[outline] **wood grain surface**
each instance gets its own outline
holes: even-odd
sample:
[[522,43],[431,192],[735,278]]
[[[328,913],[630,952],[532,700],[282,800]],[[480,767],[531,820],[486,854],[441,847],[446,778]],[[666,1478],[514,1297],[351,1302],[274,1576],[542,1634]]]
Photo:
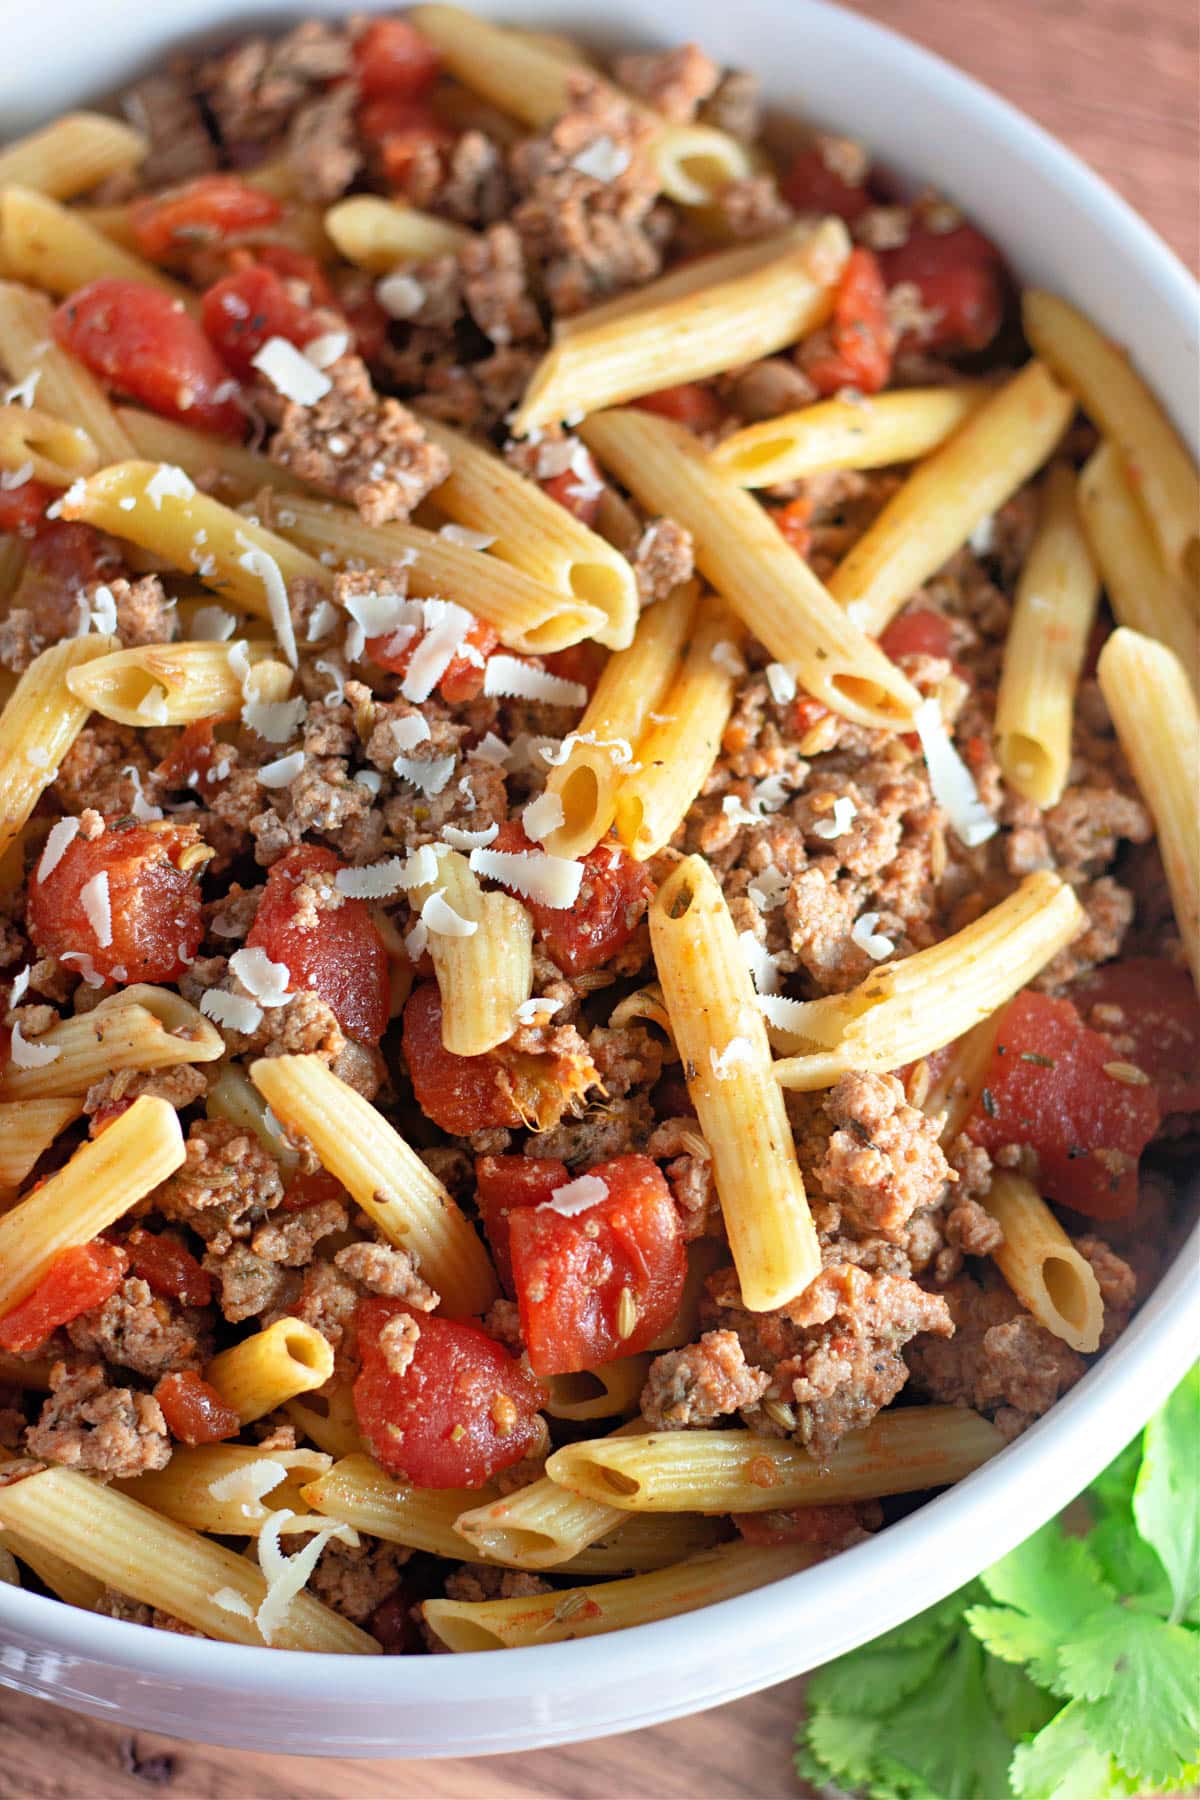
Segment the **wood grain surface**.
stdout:
[[[4,1800],[147,1800],[156,1792],[178,1800],[402,1800],[690,1800],[798,1800],[802,1793],[790,1770],[790,1739],[802,1701],[802,1682],[791,1682],[699,1717],[578,1746],[488,1759],[405,1762],[321,1761],[213,1749],[127,1732],[0,1690],[0,1797]],[[1196,101],[1200,45],[1200,15],[1189,0],[950,0],[848,0],[860,11],[941,53],[1015,102],[1088,161],[1150,221],[1194,271],[1200,266],[1200,208],[1197,193],[1200,122]]]

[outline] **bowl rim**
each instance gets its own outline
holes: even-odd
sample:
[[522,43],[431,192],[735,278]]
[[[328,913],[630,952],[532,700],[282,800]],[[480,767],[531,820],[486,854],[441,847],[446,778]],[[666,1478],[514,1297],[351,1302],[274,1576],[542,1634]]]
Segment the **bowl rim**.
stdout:
[[[711,1693],[659,1694],[643,1710],[584,1728],[593,1737],[674,1718],[759,1690],[815,1664],[805,1651],[789,1651],[787,1624],[793,1607],[807,1606],[830,1624],[827,1660],[881,1634],[942,1598],[1020,1542],[1079,1493],[1141,1427],[1200,1352],[1194,1305],[1200,1290],[1200,1222],[1128,1328],[1070,1393],[992,1461],[874,1538],[810,1570],[678,1617],[570,1642],[571,1677],[579,1686],[611,1679],[614,1644],[620,1644],[622,1682],[655,1681],[685,1650],[700,1621],[725,1651],[755,1637],[755,1673],[730,1685],[718,1671]],[[451,1677],[445,1658],[406,1657],[401,1685],[396,1659],[278,1651],[186,1637],[83,1611],[52,1598],[0,1584],[0,1621],[51,1651],[72,1654],[144,1677],[213,1691],[242,1686],[263,1702],[327,1697],[352,1666],[356,1703],[447,1701]],[[940,104],[962,111],[1020,160],[1033,163],[1060,206],[1083,213],[1119,245],[1120,256],[1152,287],[1155,310],[1173,314],[1186,331],[1200,330],[1200,288],[1174,251],[1101,176],[1021,110],[935,52],[829,0],[800,0],[800,9],[834,22],[852,50],[855,40],[889,57],[899,90],[937,86]],[[468,1671],[463,1684],[480,1701],[526,1696],[560,1685],[563,1645],[554,1644],[503,1651],[457,1653],[451,1663]],[[907,1574],[921,1566],[921,1608],[913,1607]],[[535,1737],[537,1742],[561,1741],[575,1734],[558,1726]],[[488,1746],[504,1750],[536,1741],[520,1731],[514,1740]],[[1026,1492],[1031,1476],[1040,1483],[1035,1500]],[[253,25],[242,12],[229,24]],[[983,1565],[975,1545],[989,1545]]]

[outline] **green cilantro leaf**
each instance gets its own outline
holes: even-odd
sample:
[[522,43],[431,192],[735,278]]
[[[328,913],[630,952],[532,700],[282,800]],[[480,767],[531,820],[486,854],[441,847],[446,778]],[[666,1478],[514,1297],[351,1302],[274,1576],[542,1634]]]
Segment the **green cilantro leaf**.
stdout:
[[1200,1364],[1196,1365],[1176,1388],[1165,1405],[1146,1426],[1143,1458],[1133,1494],[1132,1507],[1139,1534],[1159,1555],[1171,1585],[1174,1601],[1169,1617],[1174,1624],[1185,1618],[1200,1596],[1200,1509],[1196,1504],[1196,1481],[1200,1463]]
[[951,1596],[885,1635],[825,1666],[810,1678],[807,1694],[809,1709],[822,1708],[862,1719],[888,1712],[912,1692],[923,1685],[961,1627],[965,1591]]
[[873,1778],[876,1743],[880,1728],[876,1721],[821,1709],[812,1718],[807,1728],[806,1741],[820,1769],[822,1784],[832,1778],[841,1786],[851,1789],[867,1785]]
[[1172,1609],[1172,1589],[1158,1554],[1136,1532],[1129,1517],[1123,1519],[1113,1516],[1104,1518],[1089,1533],[1087,1544],[1105,1579],[1127,1606],[1166,1618]]
[[981,1579],[989,1595],[1002,1606],[970,1608],[967,1623],[989,1651],[1007,1661],[1026,1663],[1035,1683],[1057,1692],[1059,1645],[1096,1611],[1110,1604],[1115,1596],[1083,1540],[1065,1536],[1056,1520],[1050,1522],[1014,1551],[987,1570]]
[[957,1800],[993,1800],[1005,1792],[1014,1740],[992,1705],[984,1677],[985,1653],[965,1630],[911,1703],[880,1723],[877,1752],[924,1784],[932,1794]]
[[1133,1493],[1141,1463],[1143,1437],[1140,1431],[1120,1454],[1103,1470],[1087,1491],[1093,1512],[1103,1518],[1115,1514],[1128,1524],[1131,1516]]
[[1062,1689],[1086,1705],[1080,1718],[1095,1749],[1110,1752],[1129,1774],[1159,1785],[1172,1779],[1182,1764],[1200,1757],[1200,1638],[1185,1628],[1115,1605],[1091,1618],[1062,1645],[1059,1657]]
[[1019,1800],[1116,1800],[1137,1790],[1116,1770],[1111,1756],[1095,1749],[1083,1725],[1081,1703],[1071,1702],[1028,1743],[1019,1745],[1014,1754],[1010,1774],[1011,1791]]

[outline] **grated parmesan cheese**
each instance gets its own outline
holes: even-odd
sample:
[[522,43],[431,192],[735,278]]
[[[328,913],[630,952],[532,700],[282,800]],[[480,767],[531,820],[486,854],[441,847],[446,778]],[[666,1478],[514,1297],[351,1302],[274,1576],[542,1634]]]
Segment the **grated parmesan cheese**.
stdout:
[[968,540],[969,547],[974,555],[981,557],[989,554],[995,548],[995,517],[990,515],[979,521],[970,534]]
[[319,370],[324,370],[339,360],[348,350],[350,343],[349,333],[343,330],[337,330],[321,334],[303,346],[303,356]]
[[630,150],[617,144],[609,134],[600,134],[571,159],[570,166],[586,176],[606,184],[615,180],[628,169],[631,159]]
[[545,996],[529,998],[517,1006],[513,1013],[514,1024],[532,1025],[552,1017],[565,1004],[562,1000]]
[[92,597],[93,604],[90,613],[90,625],[98,634],[112,636],[116,634],[118,629],[118,618],[115,597],[108,585],[100,585],[95,590]]
[[746,665],[735,644],[728,640],[721,640],[714,644],[710,653],[710,659],[719,668],[732,677],[737,678],[743,676],[747,673]]
[[762,913],[774,910],[785,901],[791,886],[790,880],[772,863],[753,877],[747,886],[747,894]]
[[582,863],[537,851],[499,852],[488,849],[476,849],[471,852],[469,860],[471,869],[478,874],[501,883],[527,898],[555,909],[564,909],[573,905],[579,894],[584,872]]
[[289,665],[294,669],[298,666],[298,656],[294,629],[286,587],[278,563],[266,552],[257,548],[251,548],[238,558],[239,566],[262,580],[266,595],[271,622],[279,645]]
[[509,747],[493,732],[489,730],[479,744],[475,746],[471,753],[475,758],[503,767],[507,765],[509,758]]
[[111,901],[108,873],[102,869],[80,888],[79,897],[86,918],[101,948],[110,947],[113,941]]
[[357,784],[363,787],[374,796],[378,795],[382,786],[382,777],[378,771],[366,769],[359,769],[351,779]]
[[173,497],[185,500],[194,497],[196,490],[194,485],[183,469],[175,465],[161,464],[147,483],[144,490],[145,498],[151,501],[157,510],[161,510],[162,499],[166,497]]
[[445,757],[421,760],[402,755],[395,756],[392,766],[394,773],[430,798],[440,794],[446,786],[456,765],[456,757],[452,754]]
[[218,642],[230,640],[236,628],[235,616],[218,605],[205,605],[196,610],[192,619],[191,636],[195,641]]
[[797,1032],[804,1032],[812,1003],[779,996],[758,995],[757,1005],[769,1024],[781,1029]]
[[391,727],[391,735],[397,750],[401,752],[414,749],[420,744],[430,740],[431,734],[428,723],[421,713],[415,712],[407,717],[394,720]]
[[268,1457],[263,1457],[237,1467],[207,1484],[209,1493],[216,1501],[237,1503],[249,1510],[287,1478],[288,1471],[284,1465]]
[[349,898],[371,900],[385,898],[402,891],[427,884],[437,879],[438,867],[436,854],[431,845],[420,846],[405,859],[395,856],[373,864],[339,870],[334,877],[335,889]]
[[12,1029],[10,1057],[16,1067],[29,1069],[43,1067],[53,1063],[62,1053],[61,1046],[30,1041],[25,1039],[19,1022],[14,1022]]
[[405,937],[404,941],[406,952],[414,964],[419,962],[421,958],[425,953],[428,943],[428,927],[419,918]]
[[40,368],[34,368],[22,380],[5,390],[2,397],[4,404],[16,404],[28,409],[33,407],[35,394],[42,372]]
[[756,936],[752,931],[744,930],[738,934],[738,941],[745,961],[751,972],[757,991],[761,994],[773,994],[778,991],[782,978],[778,960]]
[[[541,750],[542,760],[552,767],[560,766],[566,762],[576,745],[587,745],[607,752],[615,768],[620,768],[629,773],[637,773],[641,766],[633,761],[633,750],[629,740],[623,738],[601,739],[595,731],[572,732],[562,739],[557,748]],[[649,718],[655,719],[656,715],[650,713]]]
[[813,835],[829,841],[835,840],[848,832],[857,816],[857,808],[847,795],[836,796],[831,815],[815,821],[811,828]]
[[456,938],[467,938],[475,935],[478,929],[478,922],[465,919],[454,910],[446,900],[444,888],[439,888],[428,897],[421,909],[420,917],[427,930],[438,935]]
[[473,614],[453,602],[436,599],[427,599],[419,603],[426,633],[413,655],[401,683],[401,695],[410,702],[419,703],[428,699],[460,650],[474,622]]
[[248,1600],[234,1588],[227,1586],[214,1591],[210,1596],[213,1603],[220,1609],[233,1615],[251,1620],[254,1618],[254,1610]]
[[522,823],[527,836],[533,841],[542,842],[564,823],[565,815],[561,798],[555,793],[545,792],[525,807],[522,816]]
[[375,296],[382,309],[395,319],[407,320],[417,316],[427,297],[425,286],[414,277],[401,271],[391,273],[376,283]]
[[343,602],[344,610],[361,629],[365,637],[377,637],[390,634],[407,625],[411,637],[419,628],[423,618],[418,603],[407,599],[402,590],[394,587],[384,587],[367,593],[350,595]]
[[997,823],[982,802],[971,776],[953,744],[942,720],[937,700],[932,698],[922,703],[914,715],[914,722],[924,754],[934,798],[945,813],[952,828],[967,848],[974,848],[989,840],[998,829]]
[[328,706],[340,705],[345,697],[345,684],[343,672],[335,663],[325,659],[316,659],[313,664],[315,671],[329,675],[335,685],[323,696],[323,703]]
[[14,977],[11,987],[9,997],[9,1007],[12,1008],[18,1005],[28,990],[31,970],[28,964]]
[[270,789],[280,789],[290,786],[298,777],[303,770],[306,760],[304,751],[300,750],[289,754],[259,768],[257,772],[259,783]]
[[169,722],[166,695],[165,691],[158,683],[152,683],[136,709],[138,715],[150,725],[165,725]]
[[438,535],[445,540],[460,547],[477,551],[487,551],[497,540],[495,535],[479,531],[454,522],[448,522],[439,527]]
[[305,641],[311,644],[321,641],[328,636],[338,622],[338,612],[331,602],[322,600],[312,609],[305,632]]
[[767,665],[765,673],[769,691],[772,699],[776,704],[783,705],[794,699],[797,691],[797,685],[793,672],[780,662],[772,662]]
[[751,1063],[755,1060],[754,1048],[749,1039],[737,1035],[729,1040],[724,1049],[719,1052],[710,1044],[709,1053],[712,1070],[717,1080],[731,1079],[735,1072],[735,1065]]
[[877,930],[880,916],[877,911],[862,913],[853,923],[850,934],[852,941],[874,960],[879,961],[891,956],[896,948],[891,940]]
[[583,684],[550,674],[515,656],[496,654],[488,659],[485,672],[483,691],[487,697],[517,697],[554,705],[584,707],[588,699],[587,689]]
[[588,1210],[608,1197],[609,1189],[604,1179],[593,1174],[586,1174],[552,1190],[551,1198],[535,1207],[537,1211],[549,1210],[568,1218],[574,1217]]
[[307,704],[301,696],[291,700],[275,702],[247,701],[241,709],[241,721],[266,742],[278,744],[286,743],[293,737],[307,713]]
[[494,841],[500,831],[497,821],[492,824],[478,831],[473,831],[450,825],[445,826],[443,830],[443,840],[451,848],[462,851],[467,851],[484,847]]
[[48,834],[36,874],[37,882],[44,882],[58,865],[66,851],[80,831],[79,818],[68,817],[59,820],[52,826]]
[[289,340],[278,336],[270,338],[251,359],[252,364],[283,397],[301,406],[310,406],[326,396],[332,389],[332,380]]
[[343,1524],[322,1524],[306,1544],[292,1556],[284,1556],[279,1543],[280,1531],[287,1526],[295,1527],[296,1515],[288,1508],[268,1514],[258,1540],[259,1564],[267,1584],[266,1594],[255,1615],[255,1621],[265,1641],[270,1644],[274,1633],[285,1621],[293,1599],[304,1589],[326,1545],[334,1538],[356,1547],[360,1540],[353,1528]]
[[[104,985],[106,978],[98,973],[90,953],[72,951],[63,953],[60,959],[64,962],[77,964],[81,977],[88,987],[98,988]],[[119,977],[116,967],[113,971],[113,979],[124,979],[123,972]]]
[[202,995],[199,1003],[201,1012],[219,1026],[242,1033],[253,1033],[262,1022],[263,1015],[262,1008],[249,999],[217,989],[211,989]]
[[275,1009],[285,1004],[290,997],[290,971],[285,963],[272,961],[265,950],[259,947],[244,947],[231,955],[229,969],[246,988],[255,1002],[265,1009]]

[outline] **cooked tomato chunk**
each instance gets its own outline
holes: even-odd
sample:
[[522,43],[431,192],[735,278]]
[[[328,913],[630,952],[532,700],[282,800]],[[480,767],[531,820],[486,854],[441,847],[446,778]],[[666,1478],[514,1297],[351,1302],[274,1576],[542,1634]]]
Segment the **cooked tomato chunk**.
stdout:
[[[486,661],[499,642],[498,633],[483,620],[475,619],[465,634],[462,648],[454,654],[437,684],[437,689],[448,704],[462,703],[475,698],[482,692]],[[402,677],[407,674],[413,659],[426,634],[401,625],[398,629],[366,640],[366,655],[380,667]]]
[[198,874],[204,851],[196,826],[170,821],[142,824],[119,818],[108,822],[99,837],[75,836],[44,880],[35,871],[27,893],[30,932],[42,953],[62,959],[80,955],[88,956],[98,976],[120,982],[176,981],[194,957],[204,935]]
[[1096,969],[1072,986],[1071,995],[1085,1021],[1112,1039],[1115,1053],[1146,1073],[1154,1084],[1163,1115],[1200,1112],[1200,1001],[1186,971],[1164,958],[1139,957],[1113,962]]
[[354,1384],[354,1403],[363,1437],[376,1461],[391,1473],[426,1488],[480,1487],[496,1472],[521,1459],[544,1439],[544,1426],[538,1411],[542,1398],[540,1385],[520,1362],[478,1326],[419,1313],[397,1300],[371,1297],[360,1302],[355,1317],[362,1369]]
[[805,342],[800,353],[800,367],[822,394],[829,395],[846,386],[867,394],[878,392],[888,381],[895,338],[888,316],[887,291],[874,253],[858,247],[851,253],[839,283],[831,322]]
[[712,389],[696,382],[689,382],[658,390],[640,397],[631,403],[635,406],[674,421],[699,434],[717,430],[724,416],[724,409]]
[[656,1164],[642,1155],[626,1155],[598,1165],[586,1173],[606,1188],[603,1198],[569,1217],[530,1197],[521,1204],[509,1202],[508,1223],[514,1284],[531,1365],[539,1375],[577,1371],[645,1349],[672,1318],[680,1302],[686,1270],[686,1255],[679,1215],[665,1179]]
[[34,1290],[0,1320],[0,1349],[17,1354],[37,1349],[60,1327],[103,1303],[116,1289],[130,1265],[124,1250],[100,1238],[84,1245],[70,1247],[60,1252]]
[[1109,1038],[1086,1027],[1073,1003],[1025,990],[1016,997],[1005,1014],[977,1107],[967,1124],[970,1135],[990,1150],[1009,1144],[1028,1145],[1038,1154],[1038,1186],[1044,1196],[1097,1219],[1126,1217],[1137,1205],[1137,1159],[1158,1127],[1160,1114],[1155,1087],[1122,1079],[1121,1062]]
[[854,221],[874,203],[867,185],[851,183],[829,166],[817,147],[799,153],[780,183],[782,195],[795,212],[833,214],[849,222]]
[[14,487],[0,487],[0,531],[29,535],[43,522],[46,507],[58,497],[55,490],[36,480],[27,480]]
[[241,1428],[238,1414],[225,1401],[216,1389],[196,1372],[186,1370],[166,1374],[154,1388],[154,1398],[158,1401],[171,1434],[180,1441],[190,1446],[219,1442],[236,1436]]
[[510,1298],[515,1296],[509,1235],[509,1214],[515,1208],[536,1206],[549,1201],[555,1188],[566,1185],[570,1179],[566,1164],[558,1160],[514,1155],[477,1157],[475,1164],[478,1204],[496,1268],[506,1293]]
[[130,209],[130,226],[139,249],[151,260],[162,260],[189,249],[217,244],[236,236],[271,224],[279,219],[283,210],[279,199],[231,174],[204,175],[179,187],[134,200]]
[[299,1172],[290,1179],[284,1193],[281,1204],[285,1211],[298,1212],[327,1201],[344,1199],[345,1191],[338,1179],[321,1168],[310,1173]]
[[168,786],[175,788],[189,787],[204,793],[218,755],[218,747],[214,738],[214,726],[219,720],[209,718],[195,721],[183,729],[155,771]]
[[[621,846],[610,843],[600,843],[582,859],[584,872],[578,897],[570,907],[557,908],[520,896],[550,957],[565,974],[576,975],[610,961],[636,931],[654,887],[644,865],[634,861]],[[492,847],[499,852],[515,853],[533,848],[518,821],[504,823]]]
[[881,649],[892,659],[913,654],[949,659],[952,633],[950,623],[942,613],[925,606],[902,611],[886,628],[879,639]]
[[364,901],[337,895],[338,905],[316,905],[308,877],[321,877],[318,892],[332,890],[332,878],[343,865],[332,851],[318,846],[300,845],[272,865],[256,918],[246,939],[247,947],[264,949],[271,960],[287,966],[291,986],[315,993],[331,1008],[344,1032],[362,1042],[377,1043],[387,1026],[390,1010],[390,984],[387,952]]
[[599,467],[587,449],[581,445],[574,454],[572,466],[555,475],[542,478],[539,483],[544,492],[589,528],[596,524],[603,490],[603,479]]
[[153,1292],[161,1297],[175,1299],[187,1305],[206,1306],[212,1301],[213,1278],[177,1238],[166,1234],[156,1234],[139,1227],[130,1232],[123,1245],[129,1257],[131,1274],[146,1281]]
[[491,1127],[517,1127],[523,1122],[504,1066],[494,1054],[459,1056],[445,1049],[442,1040],[442,1003],[437,983],[425,983],[414,988],[404,1010],[403,1046],[417,1102],[428,1118],[452,1135],[466,1135]]
[[451,148],[455,136],[437,116],[427,99],[419,95],[411,97],[385,94],[365,101],[358,110],[358,124],[361,135],[374,146],[384,179],[393,190],[403,194],[416,161],[425,159],[430,151],[438,152]]
[[436,81],[440,68],[440,58],[434,46],[412,25],[401,19],[379,19],[372,22],[354,44],[354,61],[360,92],[368,100],[382,97],[415,98],[427,93]]
[[204,294],[202,306],[203,328],[227,365],[244,379],[253,374],[253,359],[271,337],[281,337],[301,348],[321,335],[324,327],[314,307],[322,302],[312,293],[308,304],[295,296],[282,273],[257,261],[215,282]]
[[916,287],[925,322],[902,335],[899,350],[979,350],[991,342],[1002,323],[1007,279],[1003,259],[994,245],[971,225],[963,224],[948,232],[935,232],[915,221],[904,244],[880,253],[880,266],[888,289],[907,283]]
[[812,512],[811,501],[802,495],[782,506],[771,510],[770,516],[790,547],[803,557],[807,556],[812,544],[811,516]]
[[92,282],[64,301],[53,315],[52,329],[56,340],[110,386],[168,418],[221,435],[241,437],[246,417],[229,396],[230,372],[199,326],[169,293],[145,283],[108,277]]

